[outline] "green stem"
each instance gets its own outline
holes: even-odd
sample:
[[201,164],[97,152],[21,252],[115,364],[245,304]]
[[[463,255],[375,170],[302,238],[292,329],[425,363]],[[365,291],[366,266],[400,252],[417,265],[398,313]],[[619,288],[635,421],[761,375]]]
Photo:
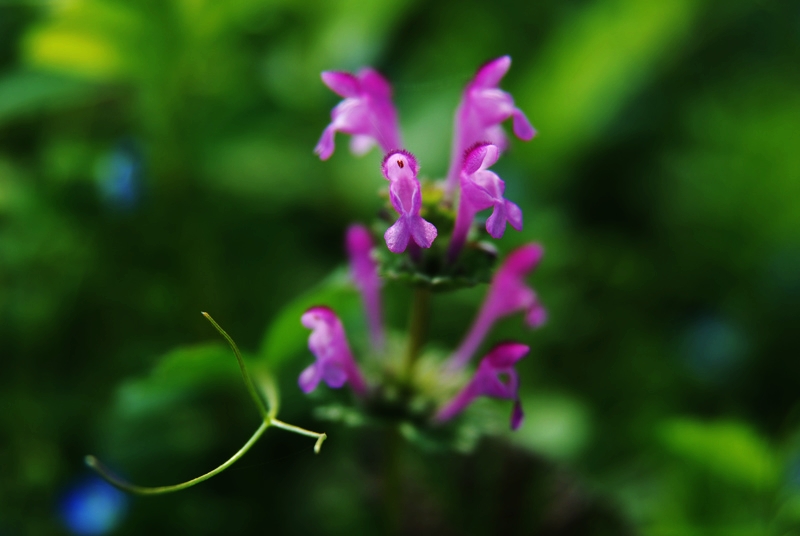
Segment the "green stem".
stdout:
[[278,401],[277,388],[269,375],[265,375],[260,378],[262,387],[269,402],[269,410],[265,407],[264,402],[258,393],[255,385],[245,366],[242,356],[237,346],[230,336],[217,324],[208,313],[202,313],[223,336],[229,343],[237,359],[245,383],[262,416],[262,422],[260,426],[250,439],[228,460],[214,470],[193,479],[176,485],[153,487],[140,486],[128,483],[113,475],[96,457],[88,454],[85,458],[85,463],[113,486],[125,491],[142,495],[151,495],[167,493],[182,490],[195,485],[208,479],[229,467],[245,454],[267,429],[272,426],[317,439],[314,448],[314,453],[319,454],[323,442],[327,439],[327,434],[313,432],[303,428],[280,421],[275,418],[278,410]]
[[266,422],[270,420],[271,416],[262,399],[259,395],[255,385],[248,372],[240,352],[236,344],[233,340],[217,322],[206,312],[201,312],[226,340],[232,349],[236,357],[238,363],[246,386],[251,397],[254,401],[261,415],[262,419]]
[[390,535],[399,534],[402,506],[402,479],[401,456],[402,440],[399,432],[395,427],[391,427],[386,430],[384,453],[384,510],[385,534]]
[[107,481],[114,486],[124,491],[142,495],[151,495],[167,493],[185,489],[204,481],[219,473],[229,467],[244,455],[256,442],[267,429],[270,425],[269,421],[264,421],[250,439],[227,461],[212,471],[183,483],[175,485],[154,487],[147,487],[130,484],[112,475],[108,470],[96,457],[89,455],[85,457],[85,463]]
[[412,377],[415,364],[418,359],[426,338],[428,322],[430,297],[431,292],[429,288],[420,286],[415,288],[413,296],[413,300],[410,314],[408,347],[405,364],[405,371],[406,377],[410,379]]
[[304,436],[317,438],[314,448],[314,452],[318,454],[321,448],[323,442],[327,439],[327,435],[324,433],[317,433],[292,425],[283,422],[273,418],[270,423],[275,427],[294,432]]
[[188,481],[175,485],[152,487],[139,486],[125,482],[112,474],[95,456],[89,455],[85,457],[85,463],[109,483],[120,489],[131,493],[143,495],[154,495],[183,490],[211,478],[229,467],[244,455],[270,426],[272,426],[317,439],[314,448],[314,453],[319,454],[323,442],[327,439],[326,433],[317,433],[274,419],[267,418],[243,447],[224,463],[211,471]]

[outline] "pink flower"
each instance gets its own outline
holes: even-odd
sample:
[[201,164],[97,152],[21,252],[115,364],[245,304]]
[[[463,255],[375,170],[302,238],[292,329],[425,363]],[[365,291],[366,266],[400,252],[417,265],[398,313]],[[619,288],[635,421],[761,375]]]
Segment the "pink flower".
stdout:
[[484,396],[515,401],[511,417],[511,430],[517,430],[523,421],[523,414],[518,394],[519,386],[519,376],[513,366],[529,352],[529,347],[519,343],[501,343],[495,347],[482,359],[476,372],[471,381],[449,402],[437,413],[436,420],[443,422],[451,419],[460,413],[479,396]]
[[526,324],[533,328],[538,327],[546,321],[546,312],[538,300],[534,291],[526,284],[524,279],[539,263],[543,254],[543,248],[537,244],[529,244],[512,251],[494,275],[486,298],[477,317],[464,340],[449,360],[449,368],[458,370],[466,365],[496,321],[501,318],[519,311],[524,311]]
[[475,215],[481,210],[493,208],[493,212],[487,220],[486,225],[487,232],[494,238],[502,238],[507,222],[518,231],[522,229],[522,211],[517,205],[503,198],[505,183],[493,172],[487,169],[499,159],[500,151],[497,146],[489,143],[477,143],[465,153],[460,177],[461,193],[455,226],[449,249],[449,257],[451,261],[455,260],[465,241]]
[[384,236],[388,249],[394,253],[403,253],[411,240],[422,248],[429,248],[437,235],[437,228],[420,216],[421,204],[421,192],[417,174],[419,169],[415,157],[409,152],[402,150],[397,150],[388,153],[382,162],[382,171],[386,179],[390,181],[389,191],[391,204],[399,215],[398,219],[386,232]]
[[402,146],[400,136],[396,112],[391,99],[391,88],[387,81],[376,71],[370,68],[364,68],[355,75],[344,72],[327,71],[322,73],[322,80],[332,91],[346,98],[333,109],[331,115],[332,121],[325,129],[314,151],[323,160],[328,159],[334,151],[334,136],[337,131],[352,135],[351,150],[356,154],[365,154],[376,142],[385,153]]
[[316,356],[316,361],[301,373],[298,380],[300,388],[306,393],[313,391],[322,380],[331,388],[340,388],[348,382],[355,393],[361,395],[366,394],[366,384],[353,358],[340,320],[332,310],[323,306],[309,308],[302,316],[301,321],[304,326],[312,330],[308,343],[309,349]]
[[508,56],[502,56],[483,65],[466,87],[456,113],[455,132],[450,168],[447,179],[447,187],[451,192],[458,186],[462,157],[468,148],[478,142],[488,142],[497,146],[502,152],[507,146],[507,139],[500,124],[508,119],[513,117],[513,131],[518,138],[526,141],[532,139],[536,133],[523,112],[515,107],[513,99],[510,94],[499,89],[498,84],[510,67],[512,59]]
[[373,240],[366,227],[359,225],[353,225],[348,228],[346,236],[346,248],[350,263],[350,275],[354,283],[360,292],[366,313],[373,348],[377,350],[382,348],[384,343],[384,337],[380,296],[380,281],[377,264],[370,254],[373,248]]

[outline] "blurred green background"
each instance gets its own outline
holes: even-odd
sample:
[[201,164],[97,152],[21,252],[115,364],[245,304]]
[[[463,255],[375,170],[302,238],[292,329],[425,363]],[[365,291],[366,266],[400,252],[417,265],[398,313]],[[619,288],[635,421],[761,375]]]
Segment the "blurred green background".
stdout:
[[[800,355],[797,342],[800,294],[800,4],[789,0],[607,0],[456,2],[333,0],[78,0],[5,2],[0,9],[0,535],[92,533],[137,534],[375,534],[385,531],[385,459],[400,459],[402,491],[393,513],[403,533],[725,535],[800,534]],[[370,220],[380,206],[377,151],[358,159],[348,153],[344,136],[332,160],[322,163],[311,152],[338,98],[320,83],[319,71],[374,66],[392,81],[405,141],[429,178],[446,172],[453,113],[463,85],[483,61],[508,53],[515,61],[503,84],[540,132],[530,144],[515,142],[496,168],[527,218],[523,233],[507,232],[500,250],[536,239],[546,246],[545,262],[531,280],[551,314],[547,327],[531,334],[514,317],[496,328],[492,339],[515,338],[533,346],[520,368],[528,419],[520,433],[482,442],[474,454],[432,453],[410,446],[394,452],[381,431],[316,420],[312,409],[331,394],[301,397],[295,379],[312,357],[289,340],[281,353],[282,419],[328,433],[330,440],[316,457],[308,439],[272,430],[231,470],[188,491],[152,499],[94,495],[82,457],[92,452],[137,484],[177,483],[211,469],[236,451],[258,424],[232,356],[199,311],[210,311],[254,361],[266,361],[284,341],[268,328],[286,307],[343,263],[342,235],[349,222]],[[435,297],[432,342],[450,349],[464,334],[485,288]],[[388,317],[393,328],[404,329],[408,290],[388,285]],[[116,514],[91,526],[67,523],[74,508],[103,511],[104,500]]]

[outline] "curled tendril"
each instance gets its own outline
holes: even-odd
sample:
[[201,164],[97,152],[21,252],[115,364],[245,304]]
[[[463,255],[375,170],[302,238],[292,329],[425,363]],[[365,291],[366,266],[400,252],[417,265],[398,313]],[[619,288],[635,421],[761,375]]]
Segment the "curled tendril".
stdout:
[[279,428],[309,437],[316,438],[314,449],[315,454],[319,453],[323,442],[327,439],[327,434],[313,432],[281,421],[276,418],[279,405],[279,398],[277,389],[271,377],[265,373],[259,375],[259,383],[267,402],[266,406],[249,373],[239,350],[234,341],[208,313],[202,312],[206,318],[228,342],[235,355],[241,371],[244,382],[262,417],[262,423],[256,431],[244,445],[230,458],[218,467],[202,475],[188,481],[178,484],[165,486],[149,487],[136,485],[129,483],[112,474],[95,456],[87,455],[84,460],[87,466],[94,470],[104,479],[112,485],[124,491],[142,495],[153,495],[167,493],[181,490],[191,487],[212,477],[230,467],[250,449],[270,426]]

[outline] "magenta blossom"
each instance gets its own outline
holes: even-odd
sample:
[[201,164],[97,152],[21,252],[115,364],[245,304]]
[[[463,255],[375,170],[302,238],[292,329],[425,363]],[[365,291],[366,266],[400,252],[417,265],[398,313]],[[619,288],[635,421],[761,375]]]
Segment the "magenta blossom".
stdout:
[[510,67],[512,59],[508,56],[502,56],[483,65],[466,87],[456,113],[455,124],[455,131],[450,168],[447,179],[447,188],[451,193],[458,186],[462,157],[468,148],[478,142],[489,142],[499,147],[502,152],[507,146],[507,139],[500,124],[508,119],[513,117],[513,132],[519,138],[526,141],[532,139],[536,133],[524,113],[516,107],[510,94],[499,89],[498,84]]
[[298,381],[300,388],[306,393],[313,391],[322,379],[330,388],[340,388],[348,382],[355,393],[361,395],[366,394],[366,384],[353,358],[340,320],[332,310],[323,306],[309,308],[302,316],[300,321],[304,326],[312,330],[308,343],[309,348],[316,358],[316,362],[305,369],[300,375]]
[[532,289],[526,284],[524,279],[539,263],[543,254],[543,248],[537,244],[529,244],[512,251],[494,275],[487,295],[479,313],[463,342],[450,358],[449,367],[458,370],[466,365],[496,321],[501,318],[519,311],[525,311],[525,320],[527,325],[533,328],[542,325],[546,319],[546,313]]
[[436,227],[425,220],[420,216],[421,204],[421,190],[417,175],[419,168],[415,158],[411,153],[403,150],[395,150],[387,154],[382,163],[382,171],[385,177],[390,183],[389,190],[391,204],[400,216],[384,235],[388,249],[394,253],[403,253],[411,240],[420,247],[429,248],[437,235]]
[[501,238],[504,234],[507,223],[518,231],[522,229],[522,211],[517,205],[503,198],[505,183],[493,172],[488,170],[499,158],[500,152],[498,146],[488,143],[477,143],[465,153],[460,175],[461,195],[455,226],[449,249],[449,257],[451,261],[456,258],[466,240],[471,225],[477,212],[493,207],[493,211],[486,223],[486,230],[494,238]]
[[476,372],[471,381],[449,402],[437,413],[436,420],[443,422],[451,419],[460,413],[479,396],[484,396],[515,401],[511,417],[511,429],[516,431],[522,423],[523,414],[518,394],[519,386],[519,376],[513,366],[529,352],[529,347],[519,343],[501,343],[495,347],[482,359]]
[[391,100],[391,88],[387,81],[376,71],[370,68],[366,68],[359,71],[357,75],[344,72],[327,71],[322,73],[322,80],[334,92],[345,98],[333,110],[331,114],[332,121],[325,129],[314,151],[323,160],[328,159],[334,151],[334,136],[337,131],[352,135],[351,150],[356,154],[366,153],[376,142],[385,152],[402,146],[399,130],[396,111]]
[[373,348],[378,350],[384,347],[384,337],[380,297],[380,282],[377,265],[371,254],[373,247],[373,241],[368,229],[360,225],[352,225],[347,229],[346,240],[346,248],[350,263],[350,275],[354,283],[360,292],[366,313]]

